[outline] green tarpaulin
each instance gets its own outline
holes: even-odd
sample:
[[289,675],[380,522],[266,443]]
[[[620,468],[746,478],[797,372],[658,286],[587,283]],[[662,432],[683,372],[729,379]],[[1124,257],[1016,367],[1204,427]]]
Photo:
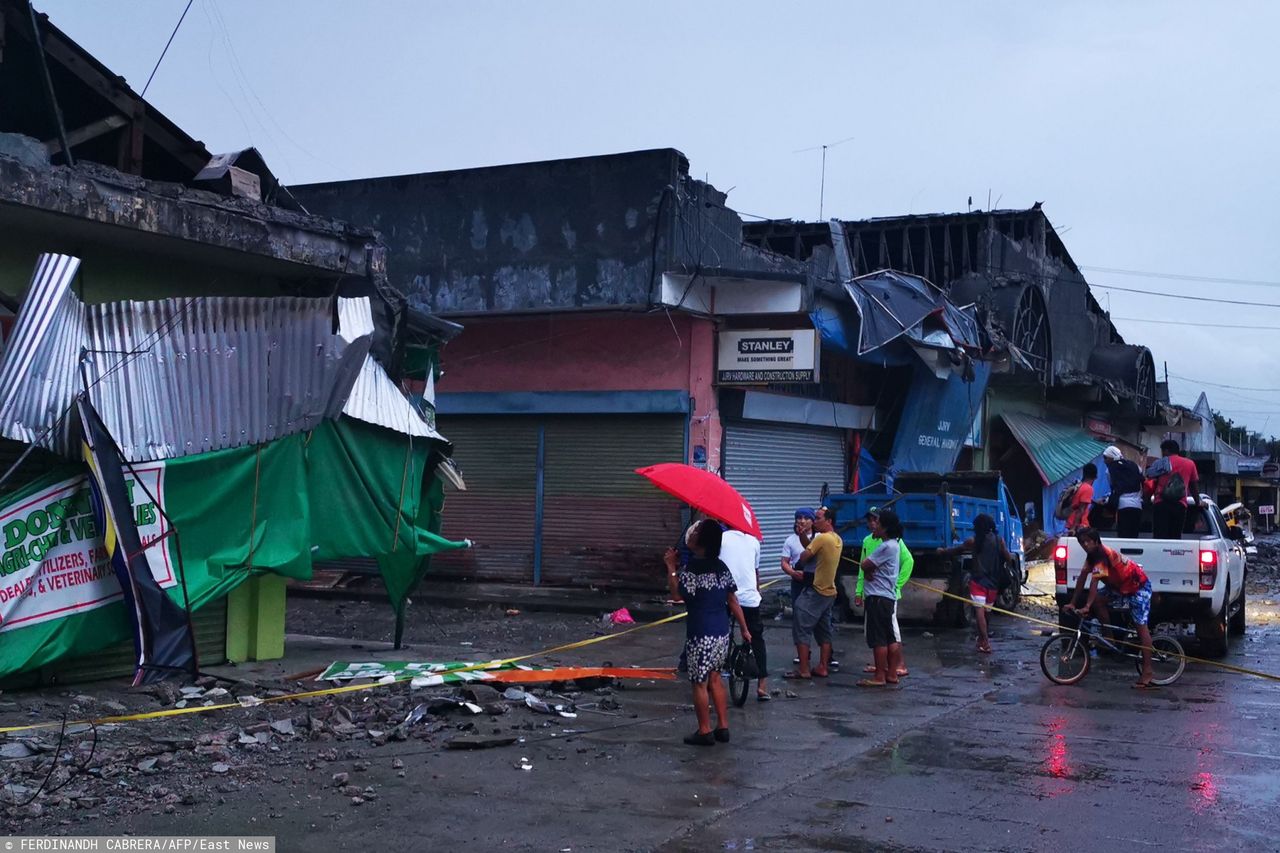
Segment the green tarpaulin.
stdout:
[[[311,433],[291,436],[266,444],[165,461],[134,464],[129,472],[136,520],[144,542],[158,541],[146,554],[156,579],[179,604],[185,604],[178,566],[184,567],[191,610],[226,594],[256,572],[267,571],[293,578],[310,578],[312,559],[378,557],[397,613],[425,567],[425,556],[461,545],[438,538],[439,484],[433,479],[424,492],[425,471],[432,443],[345,418],[323,423]],[[0,534],[4,550],[0,557],[0,677],[44,665],[66,655],[84,654],[127,639],[129,631],[118,582],[105,560],[89,508],[83,467],[68,465],[0,499]],[[175,529],[171,529],[146,492],[157,498]]]

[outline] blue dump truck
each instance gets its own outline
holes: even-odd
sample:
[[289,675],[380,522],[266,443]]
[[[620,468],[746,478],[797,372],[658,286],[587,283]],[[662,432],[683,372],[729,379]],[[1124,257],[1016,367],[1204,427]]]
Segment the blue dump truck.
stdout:
[[[853,606],[858,560],[864,538],[868,535],[867,512],[874,507],[895,509],[903,525],[905,542],[915,558],[912,578],[921,584],[907,584],[898,607],[902,619],[931,620],[943,626],[964,626],[969,615],[964,603],[939,595],[940,589],[967,598],[968,555],[948,556],[937,554],[938,549],[961,543],[972,535],[974,517],[986,513],[996,520],[997,530],[1015,559],[1014,574],[1021,582],[1026,582],[1022,524],[1011,496],[999,472],[956,472],[948,473],[899,473],[890,491],[882,482],[852,494],[828,494],[823,502],[835,512],[837,530],[844,542],[846,560],[842,560],[839,587],[847,615],[861,616]],[[1001,593],[998,606],[1013,610],[1019,602],[1021,583]]]

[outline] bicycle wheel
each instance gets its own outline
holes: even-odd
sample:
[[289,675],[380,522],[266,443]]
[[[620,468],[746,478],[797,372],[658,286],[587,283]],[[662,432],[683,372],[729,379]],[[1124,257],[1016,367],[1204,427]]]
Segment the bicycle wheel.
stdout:
[[743,670],[743,655],[736,645],[730,651],[728,671],[729,675],[729,686],[730,698],[736,707],[743,707],[748,699],[749,685],[749,680]]
[[[1176,638],[1162,635],[1152,638],[1152,662],[1153,676],[1152,683],[1161,686],[1166,686],[1175,682],[1185,670],[1186,663],[1183,648]],[[1140,656],[1135,662],[1140,677],[1142,664]]]
[[1040,663],[1045,676],[1054,683],[1062,685],[1070,685],[1078,683],[1088,673],[1090,666],[1090,657],[1087,644],[1073,632],[1054,634],[1043,646],[1040,655]]

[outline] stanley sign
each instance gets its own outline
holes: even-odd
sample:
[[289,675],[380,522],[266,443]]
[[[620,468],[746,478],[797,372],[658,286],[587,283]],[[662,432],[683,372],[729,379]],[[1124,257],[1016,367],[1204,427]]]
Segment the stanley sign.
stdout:
[[718,338],[718,358],[717,381],[722,384],[760,384],[780,382],[818,382],[818,332],[813,329],[795,330],[742,330],[720,331]]

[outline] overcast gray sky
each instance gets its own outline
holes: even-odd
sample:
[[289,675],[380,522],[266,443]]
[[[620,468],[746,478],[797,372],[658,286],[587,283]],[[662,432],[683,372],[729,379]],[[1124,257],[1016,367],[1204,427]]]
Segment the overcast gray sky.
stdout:
[[[818,217],[819,152],[795,150],[855,137],[828,152],[826,215],[847,218],[965,209],[969,195],[977,206],[1026,207],[1039,200],[1080,266],[1270,282],[1250,285],[1089,271],[1096,295],[1129,341],[1151,346],[1158,366],[1167,360],[1175,401],[1191,405],[1203,387],[1215,408],[1268,433],[1280,433],[1280,391],[1280,378],[1280,219],[1277,215],[1280,66],[1276,48],[1280,3],[1264,2],[747,2],[383,2],[195,0],[148,94],[148,100],[216,152],[255,144],[286,184],[456,168],[670,146],[687,153],[694,173],[731,192],[729,204],[749,214],[812,219]],[[34,0],[55,23],[140,90],[183,8],[186,0]],[[1105,290],[1106,285],[1277,305],[1235,306]],[[1251,330],[1156,324],[1123,318],[1268,327]]]

